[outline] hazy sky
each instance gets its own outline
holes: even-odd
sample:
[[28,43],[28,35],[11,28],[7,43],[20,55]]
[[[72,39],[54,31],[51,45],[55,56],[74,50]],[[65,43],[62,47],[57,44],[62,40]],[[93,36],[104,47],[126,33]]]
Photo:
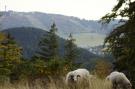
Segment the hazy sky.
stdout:
[[110,12],[112,8],[116,3],[117,0],[0,0],[0,6],[1,10],[4,10],[5,5],[7,5],[7,10],[23,11],[27,12],[32,11],[37,11],[49,13],[61,14],[71,16],[75,16],[80,18],[91,19],[99,19],[108,12]]

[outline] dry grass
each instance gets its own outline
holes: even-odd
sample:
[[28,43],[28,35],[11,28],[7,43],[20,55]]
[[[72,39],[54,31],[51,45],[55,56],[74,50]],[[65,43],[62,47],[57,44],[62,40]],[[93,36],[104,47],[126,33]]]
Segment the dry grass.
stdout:
[[[0,85],[0,89],[72,89],[65,85],[63,78],[62,80],[55,80],[51,79],[50,81],[46,83],[42,81],[39,80],[31,84],[26,81],[19,82],[19,83],[13,84],[7,83],[9,84],[4,84]],[[106,80],[97,79],[98,78],[90,80],[89,85],[88,83],[87,87],[81,86],[74,88],[77,89],[111,89],[111,83],[104,81]]]

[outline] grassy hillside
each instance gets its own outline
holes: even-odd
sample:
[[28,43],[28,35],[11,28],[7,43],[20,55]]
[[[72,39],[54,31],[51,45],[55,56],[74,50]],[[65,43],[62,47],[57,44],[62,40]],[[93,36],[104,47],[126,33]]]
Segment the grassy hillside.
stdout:
[[82,33],[78,34],[73,34],[74,38],[76,39],[76,43],[78,46],[86,48],[96,46],[103,45],[104,40],[106,35],[97,33]]

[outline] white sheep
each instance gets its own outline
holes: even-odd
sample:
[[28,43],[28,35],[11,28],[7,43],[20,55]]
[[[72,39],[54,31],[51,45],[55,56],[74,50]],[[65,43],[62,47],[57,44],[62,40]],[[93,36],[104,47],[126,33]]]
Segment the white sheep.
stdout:
[[72,71],[68,72],[68,74],[66,76],[66,81],[65,81],[67,85],[74,83],[74,75],[73,71]]
[[112,72],[108,77],[107,75],[106,80],[108,80],[112,82],[113,89],[119,89],[117,88],[127,89],[131,89],[132,86],[130,82],[127,77],[126,77],[124,73],[116,71]]
[[73,71],[72,71],[67,74],[66,79],[66,84],[68,85],[79,84],[77,83],[81,84],[79,83],[84,83],[85,80],[85,82],[89,80],[89,75],[90,77],[89,71],[86,69],[78,69]]

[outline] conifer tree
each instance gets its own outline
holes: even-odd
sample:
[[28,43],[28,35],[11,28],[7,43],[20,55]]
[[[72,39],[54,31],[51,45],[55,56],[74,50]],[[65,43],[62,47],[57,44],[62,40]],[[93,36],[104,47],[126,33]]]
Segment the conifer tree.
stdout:
[[58,47],[59,49],[58,44],[58,38],[56,34],[57,30],[55,23],[54,22],[51,26],[51,28],[48,33],[44,35],[44,36],[40,42],[39,45],[41,50],[39,51],[41,52],[38,52],[39,57],[47,61],[47,60],[52,59],[54,59],[58,57],[59,56]]
[[51,26],[51,28],[47,34],[45,34],[39,44],[40,48],[40,53],[39,51],[37,56],[40,58],[40,59],[45,61],[46,67],[46,71],[44,71],[48,74],[46,75],[50,75],[53,74],[54,76],[61,73],[59,72],[63,70],[62,69],[63,62],[60,58],[59,53],[59,49],[58,36],[56,35],[57,29],[56,25],[55,24],[54,22]]
[[[73,37],[71,33],[69,36],[69,40],[68,38],[65,45],[65,58],[67,62],[69,65],[70,66],[68,67],[73,67],[73,63],[74,63],[78,55],[77,54],[77,47],[74,43],[75,39]],[[73,68],[70,68],[71,69]]]

